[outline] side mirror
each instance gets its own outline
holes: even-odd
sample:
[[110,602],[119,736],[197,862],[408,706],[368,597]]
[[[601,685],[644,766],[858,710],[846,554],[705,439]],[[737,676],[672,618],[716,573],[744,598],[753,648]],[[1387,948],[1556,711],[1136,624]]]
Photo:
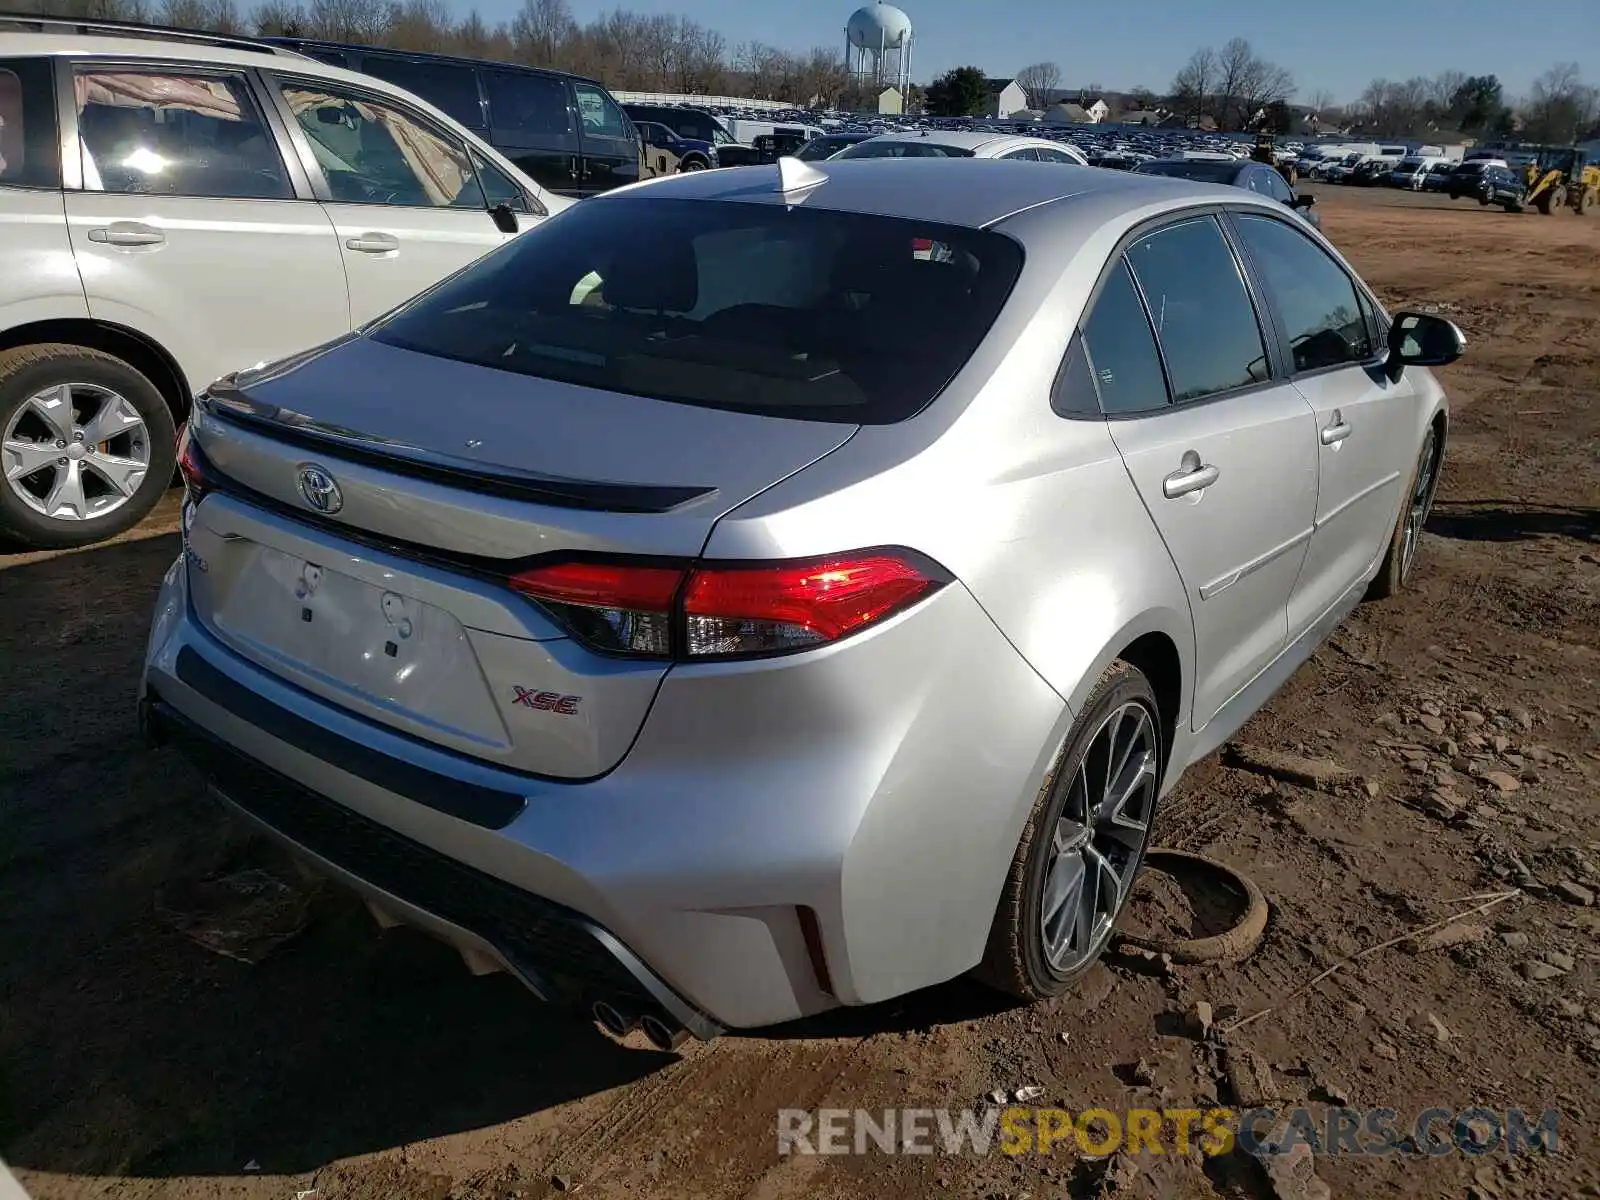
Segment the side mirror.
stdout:
[[1440,366],[1455,362],[1465,352],[1466,342],[1464,334],[1455,324],[1441,317],[1413,312],[1403,312],[1396,315],[1388,335],[1388,357],[1384,371],[1391,381],[1398,381],[1407,365]]
[[519,224],[516,213],[509,203],[502,202],[489,208],[489,214],[497,229],[502,233],[511,234],[517,233],[519,229]]
[[1298,209],[1302,209],[1309,208],[1315,205],[1316,201],[1314,196],[1307,194],[1298,194],[1291,203],[1291,207]]

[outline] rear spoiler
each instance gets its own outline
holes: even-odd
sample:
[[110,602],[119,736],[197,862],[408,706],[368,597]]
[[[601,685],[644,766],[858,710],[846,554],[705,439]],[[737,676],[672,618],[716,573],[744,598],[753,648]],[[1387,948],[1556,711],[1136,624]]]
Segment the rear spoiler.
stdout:
[[444,455],[343,427],[322,424],[308,415],[254,400],[228,378],[214,384],[196,401],[194,414],[269,437],[283,443],[382,470],[467,491],[561,507],[625,513],[663,514],[716,493],[715,486],[677,486],[586,480],[522,471]]

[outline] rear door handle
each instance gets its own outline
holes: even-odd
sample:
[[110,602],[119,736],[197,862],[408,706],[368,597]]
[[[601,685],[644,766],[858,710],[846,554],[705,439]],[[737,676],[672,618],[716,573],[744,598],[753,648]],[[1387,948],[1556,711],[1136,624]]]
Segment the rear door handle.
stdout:
[[91,228],[87,231],[88,241],[122,247],[136,247],[163,244],[166,238],[162,231],[138,222],[115,222],[108,226]]
[[1319,434],[1321,443],[1326,446],[1331,446],[1343,441],[1351,435],[1352,427],[1349,423],[1344,421],[1340,412],[1336,409],[1332,415],[1330,424],[1322,427]]
[[379,232],[368,232],[348,239],[345,243],[348,249],[363,253],[378,254],[396,251],[400,248],[399,239],[390,234]]
[[1220,478],[1220,469],[1213,465],[1203,464],[1197,452],[1190,450],[1184,453],[1178,470],[1163,478],[1163,495],[1170,500],[1208,488]]

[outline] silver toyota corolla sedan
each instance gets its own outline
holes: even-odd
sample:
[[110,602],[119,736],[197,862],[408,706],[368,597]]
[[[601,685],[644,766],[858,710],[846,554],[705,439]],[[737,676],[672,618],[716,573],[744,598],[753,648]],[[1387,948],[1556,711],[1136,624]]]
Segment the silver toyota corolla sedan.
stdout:
[[885,999],[971,971],[1024,999],[1061,994],[1102,952],[1140,864],[1161,794],[1256,711],[1363,596],[1397,592],[1410,575],[1446,443],[1446,398],[1427,369],[1462,353],[1461,332],[1434,315],[1388,314],[1330,245],[1270,197],[1185,181],[1025,163],[912,159],[755,167],[664,178],[578,204],[347,339],[219,381],[198,403],[183,441],[183,554],[163,580],[139,705],[145,730],[186,750],[223,799],[362,894],[381,920],[412,922],[454,943],[473,965],[511,970],[543,997],[580,1002],[616,1033],[640,1026],[659,1045]]

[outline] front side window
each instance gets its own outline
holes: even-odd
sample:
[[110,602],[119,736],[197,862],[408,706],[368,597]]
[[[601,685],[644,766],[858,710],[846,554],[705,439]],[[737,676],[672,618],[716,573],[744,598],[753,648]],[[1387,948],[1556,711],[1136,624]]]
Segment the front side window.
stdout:
[[1237,217],[1240,240],[1270,294],[1272,304],[1290,344],[1294,371],[1302,372],[1364,361],[1372,356],[1371,339],[1354,284],[1337,263],[1307,237],[1281,221],[1243,214]]
[[475,73],[472,68],[448,64],[419,62],[376,55],[364,55],[361,70],[415,94],[467,127],[481,130],[484,124],[483,115]]
[[415,207],[487,207],[465,147],[399,107],[329,85],[284,81],[282,92],[307,140],[334,202]]
[[566,83],[561,78],[528,73],[492,71],[486,73],[493,126],[497,129],[525,135],[565,135],[572,131]]
[[294,192],[277,149],[240,75],[99,68],[77,71],[74,81],[84,188],[88,191],[242,199],[291,199]]
[[51,60],[41,59],[0,60],[0,187],[56,188],[60,187],[59,154]]
[[[515,239],[394,315],[370,335],[382,343],[524,375],[687,404],[804,419],[877,424],[903,420],[931,402],[987,335],[1021,270],[1022,248],[1005,235],[924,222],[803,208],[620,196],[592,199],[563,213],[557,235]],[[907,354],[906,330],[916,330],[914,352]]]
[[1231,250],[1214,218],[1204,217],[1162,229],[1133,244],[1126,256],[1144,295],[1170,377],[1172,396],[1176,402],[1191,401],[1268,380],[1270,373],[1265,348],[1249,295]]
[[1118,258],[1081,329],[1102,411],[1109,415],[1138,413],[1163,408],[1168,402],[1168,391],[1157,346],[1144,308],[1125,262]]
[[1030,146],[1001,155],[1004,160],[1013,161],[1038,161],[1037,152]]
[[487,206],[493,207],[503,204],[518,212],[545,216],[545,209],[526,194],[523,189],[504,172],[475,152],[471,153],[472,160],[484,189]]
[[590,84],[575,82],[572,87],[581,124],[581,132],[585,135],[623,138],[628,136],[626,120],[614,101],[602,89]]

